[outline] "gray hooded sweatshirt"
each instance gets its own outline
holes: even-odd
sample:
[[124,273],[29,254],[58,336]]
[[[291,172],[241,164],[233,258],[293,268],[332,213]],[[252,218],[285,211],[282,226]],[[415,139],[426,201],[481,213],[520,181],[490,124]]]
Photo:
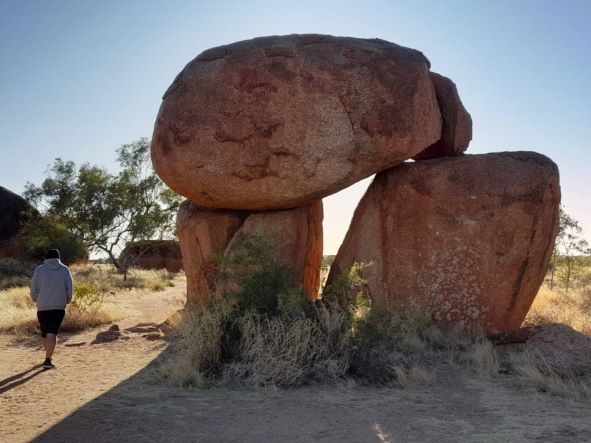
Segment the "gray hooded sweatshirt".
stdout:
[[46,259],[43,264],[37,267],[34,273],[31,283],[31,298],[36,302],[38,311],[55,310],[64,310],[68,304],[72,301],[73,281],[68,267],[62,264],[58,258]]

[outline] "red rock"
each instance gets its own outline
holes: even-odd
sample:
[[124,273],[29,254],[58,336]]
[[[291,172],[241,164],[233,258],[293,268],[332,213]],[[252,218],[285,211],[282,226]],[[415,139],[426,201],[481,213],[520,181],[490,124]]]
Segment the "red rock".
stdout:
[[177,217],[177,233],[182,251],[183,263],[187,281],[187,297],[190,302],[199,303],[206,301],[215,293],[215,260],[216,256],[222,256],[227,246],[248,215],[237,211],[214,211],[202,209],[186,199],[181,205]]
[[201,303],[220,291],[216,287],[216,264],[213,256],[230,256],[234,251],[239,241],[257,236],[262,238],[274,247],[274,256],[280,262],[293,268],[306,293],[313,299],[317,298],[320,284],[320,269],[322,262],[322,203],[319,201],[305,207],[288,210],[248,213],[243,211],[211,210],[201,208],[186,200],[181,206],[177,219],[177,230],[183,252],[184,265],[187,278],[187,293],[190,300]]
[[414,156],[441,138],[441,118],[427,59],[420,52],[381,40],[369,40],[318,35],[291,35],[259,38],[207,50],[188,64],[165,93],[155,126],[152,142],[152,159],[156,172],[173,189],[203,207],[257,210],[300,207],[340,190],[378,171],[386,169]]
[[544,278],[557,232],[560,195],[558,171],[555,163],[540,154],[525,152],[512,152],[452,157],[404,164],[377,175],[359,204],[346,237],[336,257],[328,279],[329,283],[345,272],[356,262],[374,263],[361,272],[372,300],[400,310],[412,310],[430,313],[435,321],[443,324],[462,323],[469,327],[481,327],[489,333],[510,331],[519,328]]
[[182,256],[179,242],[171,240],[148,240],[127,245],[120,255],[119,259],[122,263],[126,263],[131,267],[135,267],[143,269],[165,269],[171,272],[179,272],[183,267]]
[[456,86],[453,81],[448,78],[436,73],[431,73],[431,77],[434,85],[438,102],[442,117],[442,132],[439,140],[417,155],[412,158],[416,160],[423,160],[447,156],[451,156],[459,154],[466,150],[472,138],[472,120],[470,115],[466,110],[461,101]]

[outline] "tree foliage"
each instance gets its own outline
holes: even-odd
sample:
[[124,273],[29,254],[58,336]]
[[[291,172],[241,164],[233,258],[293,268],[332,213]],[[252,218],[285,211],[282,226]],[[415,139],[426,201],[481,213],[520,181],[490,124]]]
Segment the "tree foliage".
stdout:
[[125,243],[142,240],[170,238],[174,232],[173,219],[181,200],[179,196],[165,186],[152,169],[150,159],[150,144],[149,139],[143,138],[129,144],[124,145],[117,150],[120,172],[113,174],[99,166],[85,163],[78,167],[73,161],[65,161],[58,157],[48,171],[48,175],[39,187],[29,182],[26,187],[25,197],[43,213],[44,219],[63,227],[77,238],[88,250],[107,254],[117,268],[122,269],[116,256]]
[[559,228],[555,243],[551,264],[552,265],[550,286],[553,287],[555,275],[565,286],[567,293],[572,281],[584,266],[586,258],[591,252],[588,242],[582,236],[582,229],[577,220],[566,212],[561,205],[560,211],[559,224]]

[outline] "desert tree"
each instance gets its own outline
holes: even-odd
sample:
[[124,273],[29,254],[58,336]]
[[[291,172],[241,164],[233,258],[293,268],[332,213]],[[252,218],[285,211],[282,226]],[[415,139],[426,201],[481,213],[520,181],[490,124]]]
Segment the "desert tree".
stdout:
[[550,285],[553,289],[555,275],[564,283],[566,292],[570,289],[571,283],[585,263],[585,257],[591,254],[591,249],[588,243],[582,236],[582,229],[578,221],[567,213],[561,205],[559,220],[559,228],[555,243],[554,249],[551,262],[551,270]]
[[129,263],[121,263],[117,255],[125,244],[146,240],[171,238],[174,234],[173,219],[181,200],[179,196],[164,185],[152,169],[150,159],[150,143],[148,139],[142,138],[131,143],[121,146],[117,151],[117,158],[120,168],[119,172],[114,174],[102,167],[85,163],[78,167],[75,163],[57,158],[47,172],[47,176],[39,187],[29,182],[26,187],[25,196],[43,215],[42,220],[52,220],[72,233],[89,251],[106,254],[118,270],[125,272]]

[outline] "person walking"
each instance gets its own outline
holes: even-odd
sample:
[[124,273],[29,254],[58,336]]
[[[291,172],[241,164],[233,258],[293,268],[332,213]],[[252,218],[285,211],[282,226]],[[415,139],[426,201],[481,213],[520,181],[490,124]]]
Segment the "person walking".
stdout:
[[46,358],[43,364],[43,369],[51,369],[55,367],[51,360],[56,344],[58,332],[65,315],[66,306],[72,301],[73,287],[73,281],[69,268],[61,263],[59,250],[52,249],[47,252],[44,263],[36,268],[31,281],[31,296],[37,307],[37,314]]

